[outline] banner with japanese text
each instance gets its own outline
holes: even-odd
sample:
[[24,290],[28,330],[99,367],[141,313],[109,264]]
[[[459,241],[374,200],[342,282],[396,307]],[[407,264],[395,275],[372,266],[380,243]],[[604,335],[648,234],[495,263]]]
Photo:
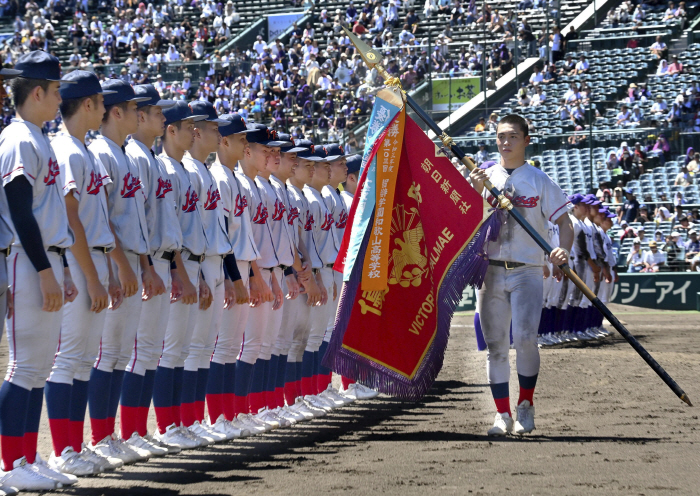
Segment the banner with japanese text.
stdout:
[[[377,187],[381,199],[384,164],[388,174],[394,147],[400,153],[395,181],[393,207],[380,214],[378,200],[372,212],[372,220],[363,231],[356,264],[350,270],[349,280],[344,284],[332,339],[323,363],[335,371],[385,393],[409,399],[418,399],[428,390],[440,370],[449,334],[450,321],[474,266],[473,260],[484,253],[465,250],[493,211],[444,155],[436,153],[437,148],[403,109],[376,143],[369,159],[378,164]],[[384,218],[382,233],[388,233],[387,241],[386,290],[365,288],[364,262],[373,255],[374,229],[378,218]],[[375,160],[386,148],[387,141],[390,147],[386,159]],[[402,135],[402,144],[396,147],[393,140]],[[405,123],[404,132],[400,132],[402,119]],[[355,214],[356,200],[350,213]]]
[[698,303],[697,296],[700,291],[700,273],[683,273],[660,272],[651,274],[629,274],[625,273],[619,274],[619,280],[613,289],[610,299],[612,303],[649,308],[654,308],[668,310],[698,310]]

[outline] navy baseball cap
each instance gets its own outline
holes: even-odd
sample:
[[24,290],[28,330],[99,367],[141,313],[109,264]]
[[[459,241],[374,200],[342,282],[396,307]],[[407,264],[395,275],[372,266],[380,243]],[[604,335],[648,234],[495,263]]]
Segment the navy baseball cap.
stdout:
[[353,173],[359,172],[361,168],[362,160],[362,156],[358,154],[352,155],[348,157],[346,162],[348,174]]
[[299,146],[297,144],[294,140],[289,134],[285,133],[279,133],[277,138],[281,141],[287,141],[291,144],[281,147],[281,153],[296,153],[307,150],[307,147]]
[[607,217],[613,219],[611,218],[616,218],[617,216],[616,214],[610,211],[607,212]]
[[177,101],[171,100],[162,100],[158,92],[152,84],[144,84],[140,85],[134,86],[134,92],[137,97],[147,97],[148,99],[138,103],[137,107],[142,108],[148,106],[158,106],[165,109],[175,105]]
[[28,53],[21,56],[15,65],[15,69],[22,72],[21,77],[29,79],[35,79],[53,81],[61,81],[61,71],[59,59],[42,50],[36,50]]
[[594,206],[601,205],[602,201],[601,203],[594,194],[588,194],[584,196],[583,203],[584,203],[590,206]]
[[102,90],[111,92],[105,99],[104,103],[105,107],[126,102],[136,101],[137,103],[149,100],[149,97],[137,97],[132,86],[120,79],[107,79],[101,83]]
[[295,140],[295,146],[303,148],[303,151],[297,152],[297,157],[306,159],[313,155],[313,150],[315,146],[311,140],[305,139]]
[[245,120],[237,113],[230,113],[230,114],[221,115],[220,119],[225,121],[229,124],[224,125],[220,131],[222,137],[231,135],[236,134],[246,134],[254,131],[249,129],[246,126]]
[[345,157],[346,155],[342,146],[339,144],[333,143],[335,144],[324,145],[324,147],[328,153],[328,161],[334,161]]
[[218,123],[221,127],[232,125],[231,121],[220,119],[216,111],[211,103],[203,101],[194,101],[189,104],[192,111],[193,115],[198,116],[204,116],[204,121]]
[[280,140],[277,131],[272,130],[261,124],[249,124],[248,129],[252,131],[247,136],[248,143],[256,143],[272,147],[277,147],[288,146],[291,142]]
[[329,155],[328,151],[327,146],[323,145],[316,146],[312,147],[312,154],[308,157],[304,157],[308,160],[316,162],[327,162],[331,161]]
[[59,89],[61,98],[65,100],[82,98],[92,96],[97,94],[110,95],[116,91],[104,90],[100,84],[99,80],[95,74],[91,72],[82,70],[75,70],[65,76]]
[[574,205],[576,205],[584,201],[584,196],[579,193],[574,193],[576,194],[569,195],[568,198],[569,202],[573,204]]
[[0,68],[0,76],[7,80],[10,79],[20,76],[23,72],[20,70],[6,68],[2,68],[1,70]]
[[166,127],[177,122],[187,120],[191,120],[195,122],[204,120],[205,116],[199,115],[195,116],[186,101],[178,101],[174,106],[163,109],[163,114],[166,118],[165,125]]

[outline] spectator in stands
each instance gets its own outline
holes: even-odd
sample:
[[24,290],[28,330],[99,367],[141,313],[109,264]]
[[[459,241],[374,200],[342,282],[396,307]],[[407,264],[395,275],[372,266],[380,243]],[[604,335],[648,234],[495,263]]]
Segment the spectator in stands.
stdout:
[[678,222],[677,228],[680,232],[684,234],[689,232],[689,230],[693,228],[693,225],[691,221],[691,214],[687,214],[687,215],[682,216]]
[[546,94],[540,85],[535,86],[535,93],[532,97],[530,105],[533,106],[538,106],[544,104],[546,100]]
[[662,222],[666,222],[670,220],[672,216],[668,209],[665,205],[660,205],[656,208],[656,212],[654,218],[655,222],[659,223]]
[[585,128],[586,120],[586,116],[585,112],[582,107],[580,101],[576,101],[571,111],[570,116],[576,130],[581,130]]
[[533,73],[530,77],[529,79],[529,83],[534,86],[539,84],[543,82],[544,80],[544,75],[542,71],[542,67],[540,65],[536,65]]
[[668,63],[666,59],[661,59],[657,68],[656,75],[659,76],[664,76],[669,75],[668,69],[669,71]]
[[630,223],[634,221],[638,215],[639,207],[640,205],[633,192],[629,189],[625,191],[626,199],[622,207],[623,213],[623,219]]
[[655,42],[651,45],[650,50],[653,55],[658,59],[664,59],[666,56],[668,50],[667,46],[663,41],[661,35],[658,35]]
[[682,165],[680,172],[676,176],[674,181],[674,185],[679,186],[690,186],[693,182],[693,178],[688,170],[687,165]]
[[659,117],[667,113],[668,108],[667,104],[663,98],[660,94],[656,96],[655,103],[652,105],[651,110],[652,116]]
[[559,72],[560,75],[572,75],[575,69],[576,63],[572,58],[571,54],[567,54],[564,63],[563,63]]
[[668,67],[668,75],[672,75],[681,74],[683,71],[683,64],[679,62],[677,55],[673,55],[672,58],[672,62]]
[[682,112],[680,107],[678,103],[674,102],[671,108],[665,117],[665,121],[670,127],[675,127],[681,124],[682,118]]
[[523,87],[518,91],[517,102],[518,100],[518,105],[522,107],[526,107],[530,105],[531,99],[528,93],[527,88]]
[[[694,153],[692,159],[687,164],[687,168],[688,170],[693,176],[698,173],[698,171],[700,164],[700,153]],[[689,149],[692,150],[692,148]]]
[[564,41],[564,50],[567,52],[575,50],[575,44],[570,44],[571,41],[579,38],[579,36],[575,29],[573,25],[570,28],[569,32],[565,34]]
[[554,64],[550,64],[544,76],[544,78],[542,82],[545,84],[555,83],[557,80],[557,73],[556,68]]
[[551,62],[555,63],[561,59],[563,54],[563,43],[564,41],[559,28],[560,27],[554,26],[552,30],[552,34],[550,35],[551,47]]
[[649,250],[644,252],[643,257],[643,263],[644,267],[641,272],[658,272],[660,268],[665,266],[665,254],[659,251],[657,243],[655,240],[649,241]]
[[663,134],[660,134],[652,150],[659,158],[662,165],[664,164],[670,152],[670,145]]
[[554,113],[558,115],[560,120],[562,121],[566,121],[570,119],[570,114],[569,109],[566,103],[566,100],[562,98],[560,101],[560,105],[555,109]]
[[643,225],[647,222],[651,221],[650,220],[648,216],[648,209],[647,205],[643,204],[641,204],[639,209],[639,213],[636,219],[635,218],[635,222],[640,223]]
[[628,125],[628,122],[630,117],[630,113],[626,105],[622,105],[620,111],[616,117],[616,127],[620,127]]
[[633,246],[627,257],[626,263],[628,267],[627,273],[637,273],[643,271],[644,265],[643,256],[641,250],[641,243],[638,239],[633,242]]
[[475,132],[481,132],[485,131],[486,123],[485,124],[485,119],[484,117],[480,117],[478,122],[474,129]]
[[697,231],[695,229],[691,229],[688,233],[688,239],[685,244],[685,262],[690,265],[689,271],[693,272],[698,270],[698,265],[700,262],[700,242],[698,239]]
[[476,154],[475,157],[475,161],[476,165],[480,165],[488,160],[489,156],[489,154],[487,150],[486,149],[486,143],[484,142],[480,142],[479,145],[479,150]]
[[401,79],[404,90],[408,90],[413,89],[417,76],[416,72],[413,65],[409,64],[405,72],[401,75],[400,79]]
[[580,55],[579,62],[575,65],[574,74],[575,75],[583,74],[588,72],[589,68],[589,63],[586,59],[585,55],[581,54],[583,55]]
[[660,250],[665,254],[666,260],[666,265],[669,269],[669,270],[674,272],[682,270],[684,259],[681,258],[682,246],[679,247],[680,233],[676,231],[673,231],[670,236],[666,236],[665,241]]
[[498,114],[494,113],[490,113],[489,119],[487,123],[487,129],[485,129],[489,132],[496,132],[498,125]]
[[674,219],[676,223],[680,223],[681,219],[688,217],[685,215],[682,204],[678,204],[674,206],[674,213],[671,217],[670,219],[673,223]]
[[643,150],[640,142],[635,142],[635,148],[633,154],[633,160],[637,167],[640,175],[645,173],[645,169],[646,163],[648,162],[647,153]]

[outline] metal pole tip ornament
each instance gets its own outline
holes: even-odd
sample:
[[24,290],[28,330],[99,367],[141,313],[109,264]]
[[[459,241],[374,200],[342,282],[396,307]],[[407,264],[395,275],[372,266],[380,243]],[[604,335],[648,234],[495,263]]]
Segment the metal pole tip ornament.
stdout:
[[371,69],[377,69],[377,70],[385,81],[386,86],[394,87],[400,89],[403,93],[403,89],[399,78],[391,76],[381,64],[382,56],[380,53],[369,46],[356,35],[345,27],[342,28],[348,36],[366,64]]

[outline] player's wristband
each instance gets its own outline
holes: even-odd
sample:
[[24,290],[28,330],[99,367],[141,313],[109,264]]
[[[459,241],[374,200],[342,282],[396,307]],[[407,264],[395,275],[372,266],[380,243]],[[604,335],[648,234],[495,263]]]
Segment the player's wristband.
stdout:
[[174,260],[170,262],[170,269],[173,270],[177,270],[177,265],[175,261]]
[[253,277],[255,276],[252,267],[251,267],[249,271],[249,277]]
[[64,269],[65,268],[68,268],[68,264],[67,259],[65,253],[61,255],[62,260]]
[[147,255],[147,259],[148,259],[149,266],[153,266],[153,263],[151,255]]
[[286,276],[293,275],[294,271],[292,267],[287,267],[284,271],[284,276]]

